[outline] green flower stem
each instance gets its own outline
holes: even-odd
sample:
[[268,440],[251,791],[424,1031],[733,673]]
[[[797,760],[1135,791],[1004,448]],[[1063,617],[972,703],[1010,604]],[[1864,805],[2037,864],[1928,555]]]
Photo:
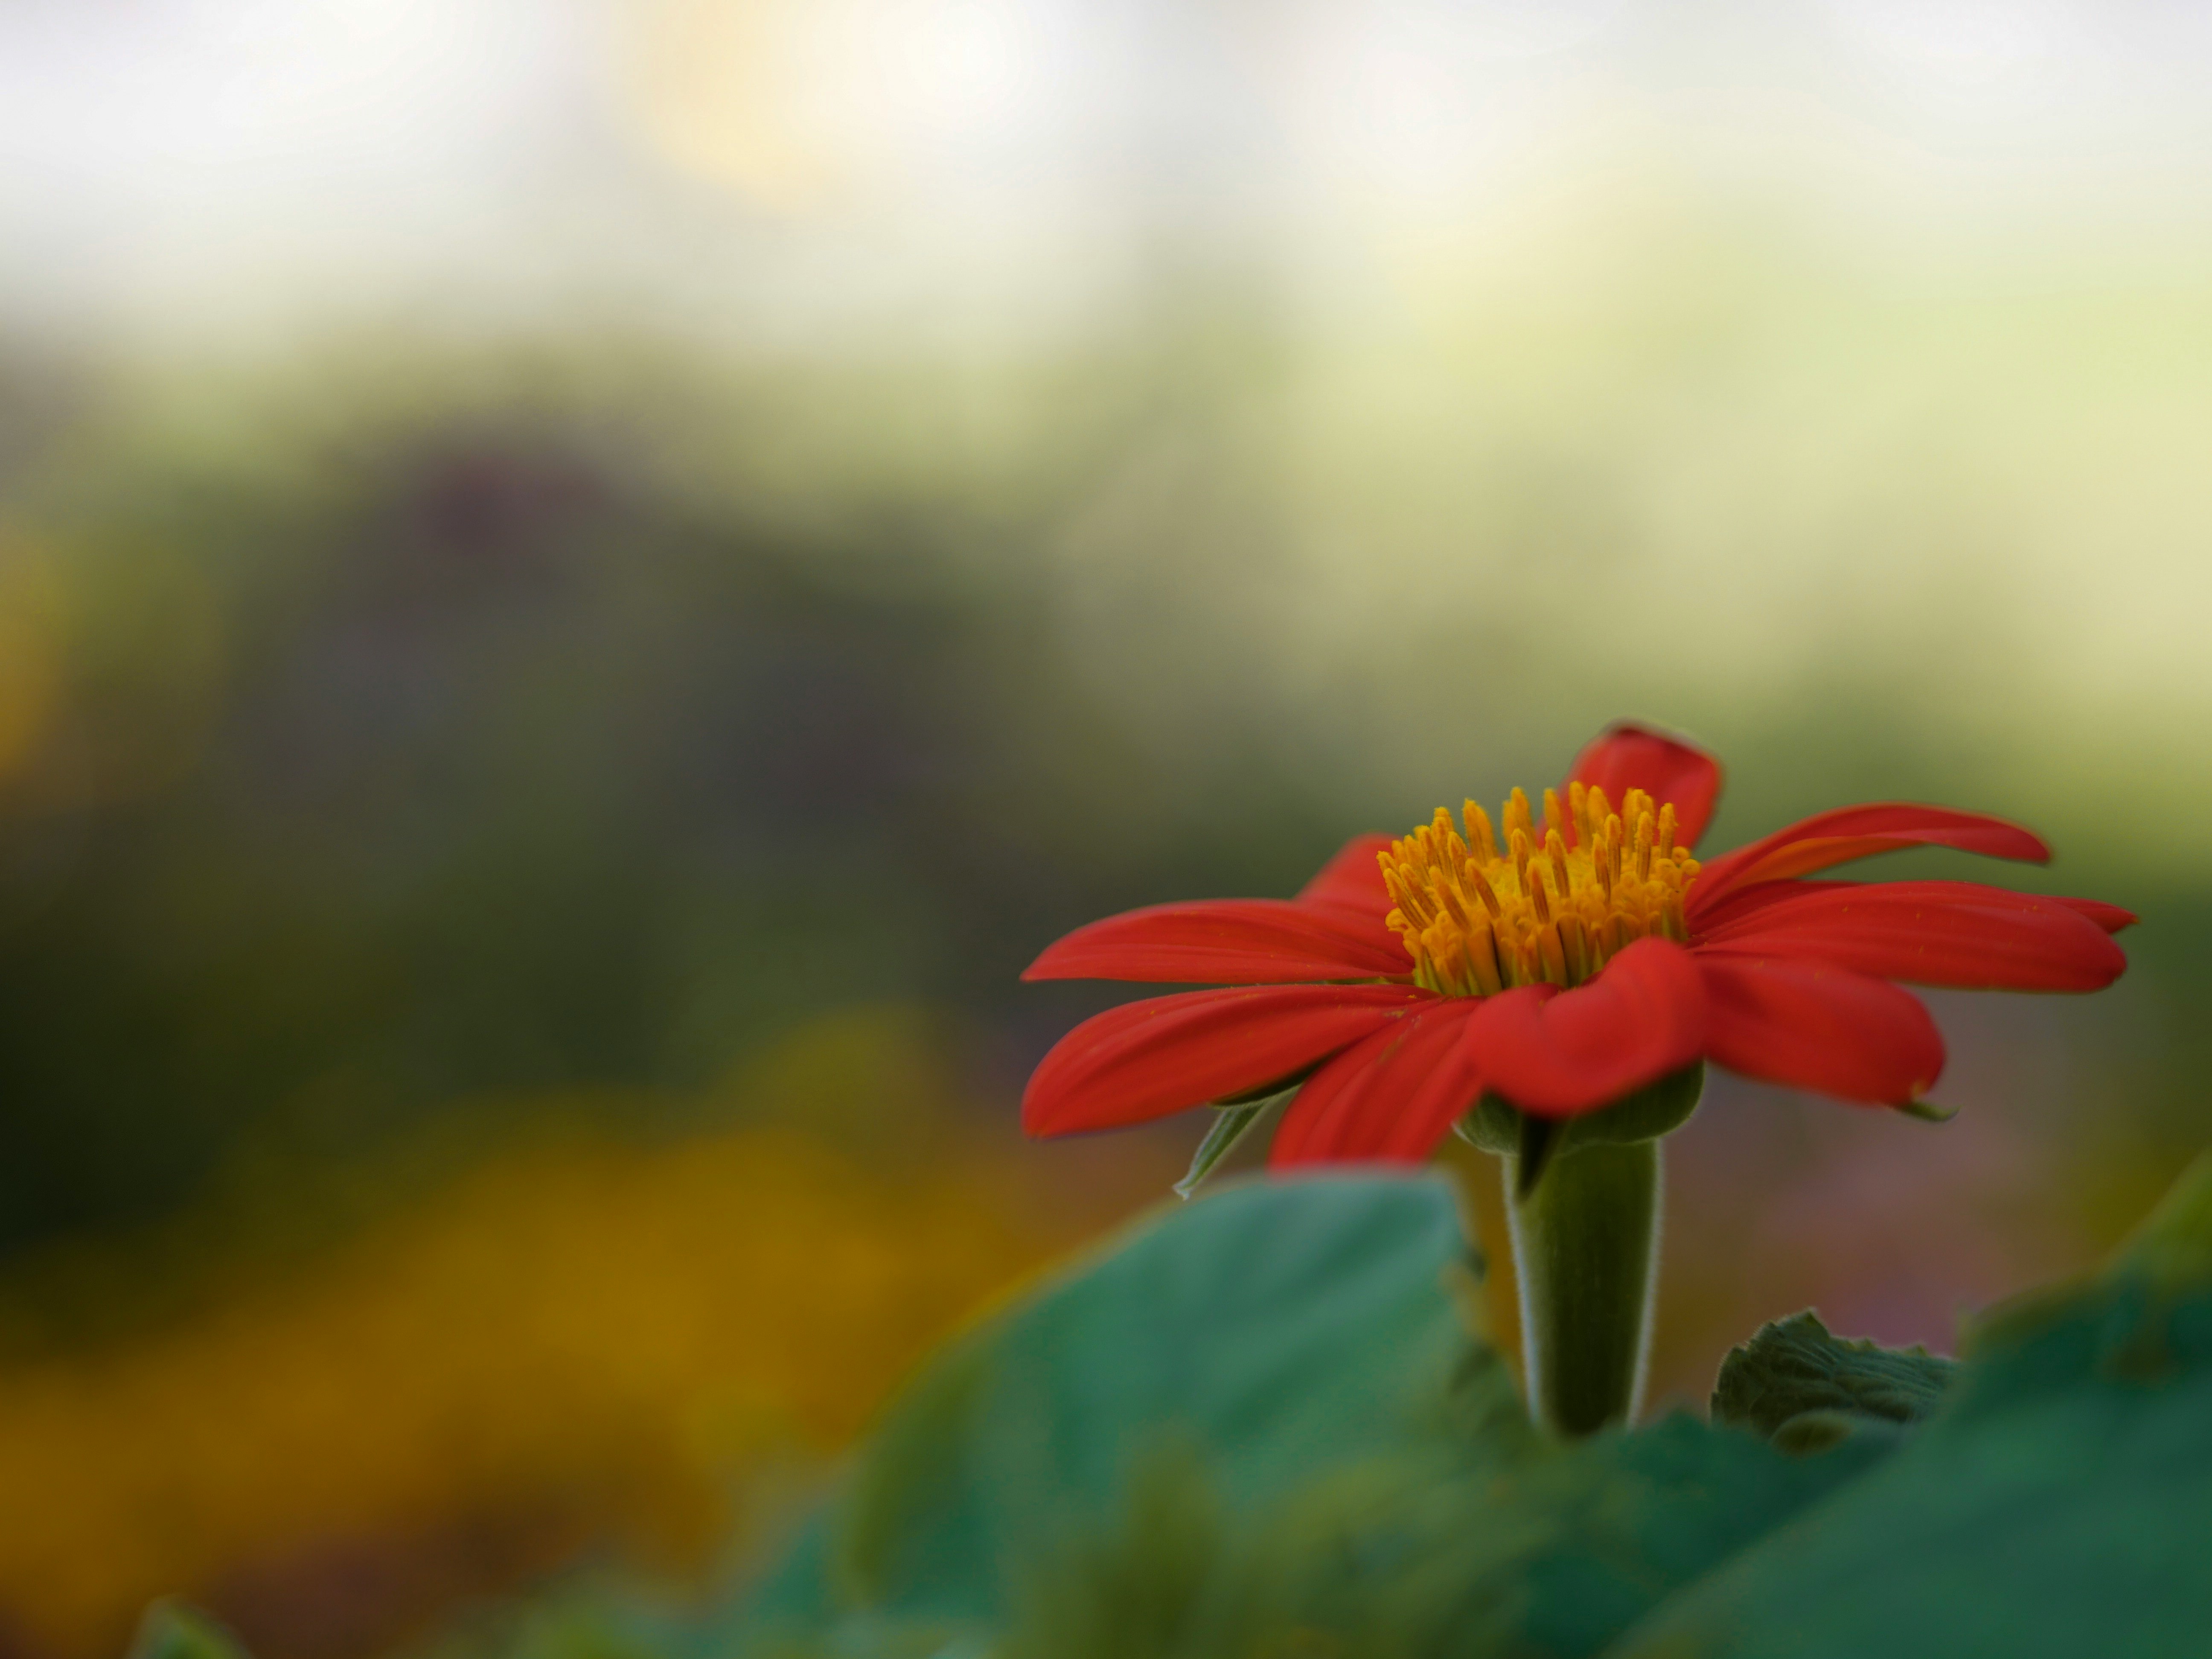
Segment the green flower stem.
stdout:
[[1504,1156],[1504,1183],[1519,1289],[1526,1385],[1531,1413],[1539,1424],[1566,1437],[1582,1437],[1634,1419],[1644,1382],[1659,1254],[1662,1159],[1657,1139],[1620,1143],[1597,1142],[1561,1151],[1546,1162],[1531,1192],[1521,1196],[1521,1152]]

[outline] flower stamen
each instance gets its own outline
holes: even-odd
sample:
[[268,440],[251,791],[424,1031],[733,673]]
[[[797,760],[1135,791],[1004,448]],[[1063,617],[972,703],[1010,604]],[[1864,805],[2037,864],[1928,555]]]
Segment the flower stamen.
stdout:
[[1631,942],[1654,935],[1686,941],[1683,901],[1699,869],[1687,848],[1675,846],[1676,809],[1633,788],[1616,805],[1601,787],[1574,783],[1565,792],[1545,791],[1540,830],[1525,792],[1514,790],[1496,822],[1472,799],[1463,805],[1464,837],[1444,809],[1378,857],[1393,908],[1387,920],[1406,944],[1416,981],[1441,994],[1483,997],[1515,986],[1546,982],[1565,987],[1585,982]]
[[[1501,902],[1477,861],[1471,858],[1464,865],[1464,876],[1493,923],[1503,918],[1504,911]],[[1492,862],[1496,862],[1493,854]]]
[[1532,830],[1533,823],[1528,800],[1524,791],[1516,787],[1501,812],[1501,821],[1508,836],[1509,845],[1513,832],[1518,830],[1525,834]]
[[1498,856],[1492,823],[1486,812],[1473,799],[1464,802],[1463,815],[1467,826],[1469,848],[1474,856],[1486,865],[1495,862]]

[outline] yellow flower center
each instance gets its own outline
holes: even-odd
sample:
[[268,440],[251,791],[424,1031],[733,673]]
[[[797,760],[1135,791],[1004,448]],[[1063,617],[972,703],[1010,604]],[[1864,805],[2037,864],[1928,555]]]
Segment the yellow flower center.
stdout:
[[1540,829],[1523,791],[1516,788],[1501,812],[1503,842],[1482,807],[1466,801],[1464,839],[1445,810],[1377,857],[1395,908],[1387,918],[1412,955],[1416,982],[1443,994],[1479,996],[1540,981],[1565,987],[1586,981],[1627,944],[1652,934],[1686,941],[1682,902],[1699,868],[1687,848],[1675,845],[1676,810],[1633,788],[1616,808],[1601,789],[1574,783],[1564,805],[1556,791],[1546,790]]

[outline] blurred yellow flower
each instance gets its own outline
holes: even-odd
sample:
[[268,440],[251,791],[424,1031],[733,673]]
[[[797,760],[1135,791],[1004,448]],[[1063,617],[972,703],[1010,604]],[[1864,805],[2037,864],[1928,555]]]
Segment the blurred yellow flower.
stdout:
[[[1019,1213],[1011,1173],[947,1129],[901,1157],[896,1172],[790,1126],[792,1115],[857,1092],[938,1088],[943,1073],[911,1046],[912,1024],[868,1017],[812,1031],[757,1071],[744,1092],[772,1096],[785,1122],[763,1124],[757,1100],[747,1128],[647,1148],[576,1132],[512,1152],[305,1266],[260,1267],[191,1320],[95,1349],[77,1342],[0,1368],[1,1613],[40,1650],[70,1656],[118,1651],[148,1597],[175,1592],[210,1602],[255,1633],[256,1597],[298,1600],[316,1565],[369,1576],[355,1599],[377,1604],[349,1644],[306,1608],[295,1650],[340,1651],[397,1640],[489,1577],[539,1570],[610,1536],[665,1564],[698,1563],[781,1469],[807,1471],[854,1434],[899,1373],[951,1323],[1067,1237]],[[430,1554],[475,1552],[473,1568],[392,1566],[390,1550],[428,1539]]]

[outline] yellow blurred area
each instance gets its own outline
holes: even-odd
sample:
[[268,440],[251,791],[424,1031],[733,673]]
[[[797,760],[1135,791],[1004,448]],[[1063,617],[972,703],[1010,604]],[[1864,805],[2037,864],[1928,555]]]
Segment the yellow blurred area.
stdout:
[[[663,1566],[699,1566],[734,1523],[758,1521],[779,1468],[798,1479],[854,1435],[894,1379],[950,1325],[1066,1240],[1067,1227],[1020,1211],[1004,1170],[957,1146],[890,1164],[838,1151],[805,1124],[811,1109],[881,1111],[890,1143],[909,1146],[943,1078],[911,1015],[842,1016],[801,1032],[738,1086],[755,1104],[771,1099],[785,1120],[645,1148],[575,1134],[516,1147],[307,1263],[253,1265],[194,1317],[100,1344],[60,1344],[0,1368],[0,1487],[19,1498],[0,1509],[0,1595],[33,1650],[74,1656],[118,1650],[148,1597],[179,1592],[219,1610],[271,1652],[341,1650],[388,1643],[455,1592],[552,1566],[608,1538]],[[368,1626],[333,1634],[326,1592],[310,1634],[288,1627],[284,1607],[296,1585],[338,1571],[367,1581]]]
[[140,799],[175,782],[198,760],[223,681],[225,640],[208,572],[187,552],[161,537],[123,536],[112,544],[81,544],[0,521],[0,778],[9,809],[33,817]]
[[703,0],[649,0],[634,9],[631,30],[632,106],[647,137],[672,161],[695,173],[738,189],[763,205],[791,210],[806,205],[833,185],[836,168],[821,152],[822,135],[804,132],[805,111],[795,102],[792,72],[805,55],[797,35],[797,7],[706,4]]
[[56,701],[59,668],[56,639],[58,597],[50,568],[29,547],[0,533],[0,781],[14,776],[37,750]]
[[979,138],[1018,140],[1053,94],[1053,21],[1047,9],[1017,0],[637,0],[619,9],[618,36],[626,48],[625,112],[657,156],[702,181],[735,191],[750,205],[786,214],[823,210],[908,187]]

